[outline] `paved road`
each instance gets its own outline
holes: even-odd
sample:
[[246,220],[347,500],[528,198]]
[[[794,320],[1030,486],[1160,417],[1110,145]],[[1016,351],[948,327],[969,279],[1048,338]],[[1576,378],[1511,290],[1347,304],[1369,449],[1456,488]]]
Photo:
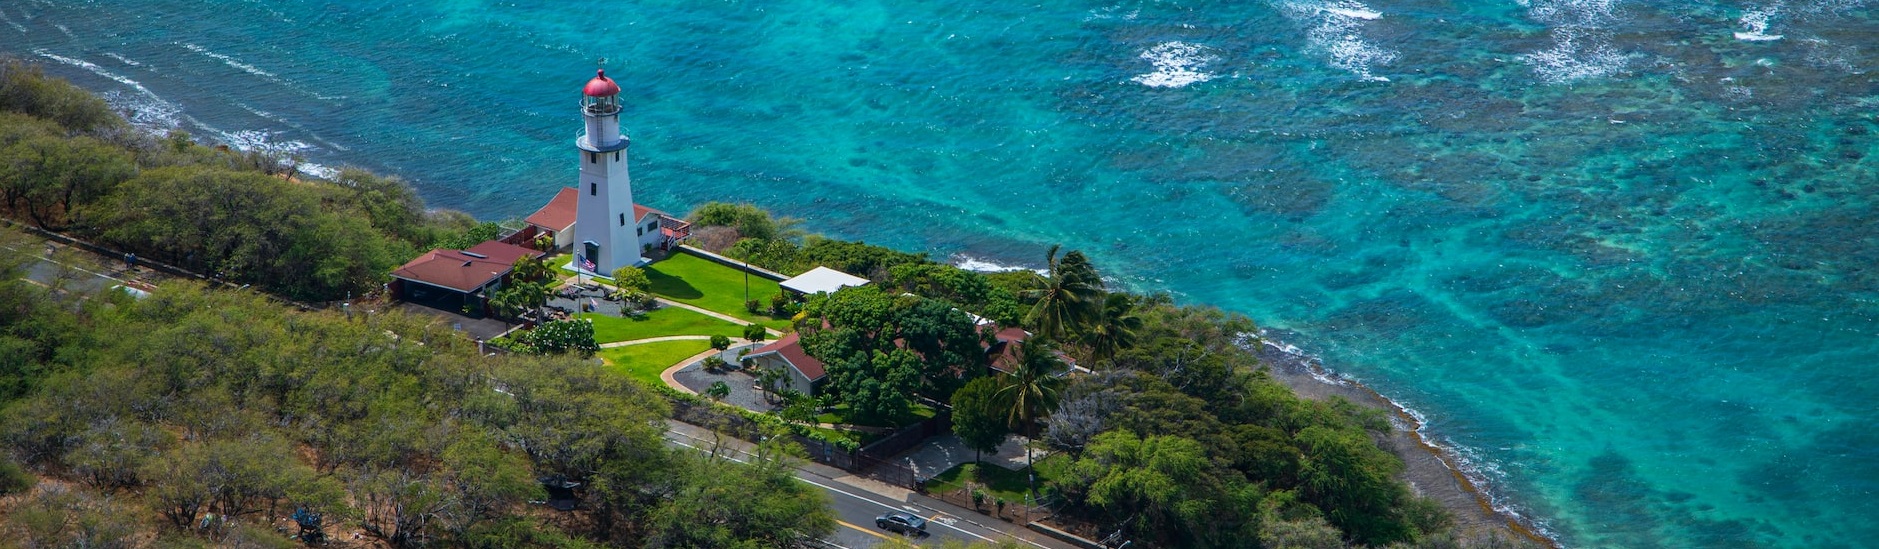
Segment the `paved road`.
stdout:
[[0,247],[0,253],[18,253],[33,258],[25,267],[25,280],[44,286],[52,286],[62,276],[67,277],[64,287],[69,290],[80,293],[91,293],[126,282],[108,274],[83,266],[65,263],[46,257],[41,253],[33,253],[37,248],[16,249],[9,247]]
[[[917,545],[936,546],[947,540],[966,542],[988,542],[1017,539],[1023,546],[1056,549],[1069,546],[1047,539],[1037,541],[1015,537],[998,527],[1023,531],[1022,527],[991,521],[993,526],[981,525],[977,521],[986,521],[985,517],[973,517],[969,520],[945,511],[914,505],[810,471],[798,468],[797,476],[799,480],[820,488],[829,495],[838,521],[837,531],[826,542],[836,546],[851,549],[871,548],[899,535],[874,526],[874,518],[889,511],[905,511],[928,519],[927,535],[908,539]],[[684,433],[671,429],[666,434],[668,442],[676,446],[691,448],[707,447],[710,442],[695,439]],[[732,441],[734,447],[744,447],[743,441]]]

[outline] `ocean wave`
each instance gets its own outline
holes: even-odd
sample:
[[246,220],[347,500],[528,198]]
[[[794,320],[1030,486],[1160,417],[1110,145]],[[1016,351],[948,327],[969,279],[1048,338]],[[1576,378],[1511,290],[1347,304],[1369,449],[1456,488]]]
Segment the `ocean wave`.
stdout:
[[181,108],[173,103],[141,93],[126,93],[116,90],[101,93],[101,98],[114,110],[123,114],[132,125],[154,135],[163,135],[181,126]]
[[119,54],[112,52],[107,52],[102,55],[104,55],[127,65],[135,67],[142,67],[143,63],[127,58]]
[[1154,72],[1135,76],[1131,80],[1144,86],[1177,88],[1214,79],[1216,75],[1199,70],[1204,66],[1218,59],[1208,47],[1176,41],[1171,41],[1154,46],[1142,52],[1138,57],[1149,62],[1156,68]]
[[1554,29],[1554,46],[1546,50],[1518,56],[1519,60],[1531,66],[1541,80],[1551,83],[1567,83],[1592,78],[1606,77],[1622,71],[1629,62],[1629,57],[1614,50],[1603,40],[1595,39],[1590,47],[1580,45],[1580,34],[1570,29]]
[[1771,41],[1783,39],[1783,35],[1777,34],[1773,35],[1767,34],[1768,29],[1772,18],[1779,14],[1781,7],[1780,3],[1767,8],[1746,11],[1737,21],[1746,28],[1747,32],[1739,31],[1732,33],[1735,39],[1745,41]]
[[1622,71],[1630,57],[1613,49],[1610,42],[1608,29],[1623,20],[1618,0],[1544,0],[1527,4],[1529,17],[1552,27],[1553,46],[1548,49],[1518,56],[1521,61],[1531,66],[1541,80],[1551,83],[1567,83],[1585,79],[1607,77]]
[[[231,132],[214,131],[219,142],[237,150],[260,152],[298,159],[303,157],[302,153],[317,150],[317,147],[300,140],[276,141],[281,132],[267,130],[240,130]],[[295,165],[299,171],[323,179],[331,179],[338,175],[338,170],[324,165],[298,160]]]
[[991,261],[962,254],[957,254],[952,257],[952,264],[961,269],[974,272],[989,273],[1005,272],[1025,270],[1047,275],[1049,271],[1042,269],[1034,269],[1018,266],[1011,266],[999,264]]
[[28,29],[23,25],[15,21],[10,17],[5,14],[3,10],[0,10],[0,22],[4,22],[9,26],[22,33],[29,33]]
[[181,45],[193,52],[219,60],[225,65],[253,75],[262,77],[277,82],[281,81],[277,75],[241,61],[231,56],[215,52],[206,48],[190,43],[182,43]]
[[1325,56],[1331,66],[1351,73],[1366,81],[1388,82],[1389,78],[1373,75],[1374,68],[1392,63],[1397,59],[1397,52],[1367,41],[1362,33],[1364,23],[1382,18],[1382,13],[1354,0],[1340,0],[1328,2],[1285,2],[1277,5],[1291,20],[1310,26],[1307,30],[1308,51]]
[[147,89],[138,81],[109,71],[93,63],[80,59],[58,55],[41,48],[32,50],[33,54],[68,65],[80,68],[97,75],[120,83],[130,87],[152,98],[157,98],[156,94]]

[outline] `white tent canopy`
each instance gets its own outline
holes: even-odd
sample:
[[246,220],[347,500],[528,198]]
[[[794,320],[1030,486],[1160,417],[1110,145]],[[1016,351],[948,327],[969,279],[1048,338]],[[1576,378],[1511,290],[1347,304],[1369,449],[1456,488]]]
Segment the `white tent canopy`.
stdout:
[[869,280],[825,267],[818,266],[814,269],[779,283],[783,288],[805,294],[812,294],[826,292],[832,293],[844,287],[866,285]]

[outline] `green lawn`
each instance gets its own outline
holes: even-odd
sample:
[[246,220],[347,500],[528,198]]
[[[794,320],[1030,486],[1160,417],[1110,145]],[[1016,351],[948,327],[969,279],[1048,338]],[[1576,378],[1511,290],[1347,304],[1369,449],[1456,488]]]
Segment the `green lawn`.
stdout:
[[708,341],[698,340],[682,340],[649,343],[601,350],[597,355],[607,362],[609,369],[653,386],[663,385],[659,374],[679,361],[710,349]]
[[928,491],[934,493],[942,493],[958,490],[964,487],[968,470],[974,470],[977,481],[986,495],[986,505],[991,505],[995,498],[1003,498],[1008,502],[1023,503],[1028,489],[1027,479],[1025,471],[1013,471],[988,463],[973,464],[969,463],[955,466],[930,479],[925,486]]
[[[654,263],[645,268],[651,283],[651,292],[659,296],[779,329],[789,326],[788,319],[772,319],[768,315],[747,313],[744,303],[746,277],[743,272],[688,253],[674,253],[665,259]],[[760,276],[748,276],[749,296],[767,305],[771,297],[782,291],[776,282]]]
[[915,404],[906,417],[898,418],[893,420],[858,423],[850,420],[848,416],[850,408],[845,404],[838,404],[817,417],[817,423],[857,425],[871,427],[898,427],[919,422],[934,417],[936,412],[931,408],[923,405]]
[[596,341],[600,344],[672,335],[722,335],[733,338],[742,337],[742,326],[692,311],[676,307],[665,307],[648,313],[637,318],[627,318],[591,313],[582,313],[578,317],[591,319],[594,325]]

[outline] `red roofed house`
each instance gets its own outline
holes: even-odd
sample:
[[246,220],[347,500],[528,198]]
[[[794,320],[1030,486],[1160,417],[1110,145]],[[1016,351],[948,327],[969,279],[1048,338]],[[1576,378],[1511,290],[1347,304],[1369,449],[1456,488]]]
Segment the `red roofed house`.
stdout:
[[814,395],[815,385],[827,375],[822,362],[808,355],[802,347],[797,333],[791,333],[778,340],[762,347],[746,357],[758,368],[779,368],[787,373],[787,388],[808,395]]
[[467,305],[479,312],[484,312],[489,295],[499,288],[517,260],[522,257],[540,258],[546,254],[536,250],[495,241],[487,241],[465,250],[432,250],[393,271],[392,294],[399,299],[450,311],[460,311]]
[[573,244],[573,229],[576,219],[576,210],[579,198],[577,189],[565,186],[545,205],[527,218],[526,222],[533,228],[536,234],[547,234],[553,236],[554,249],[565,249]]

